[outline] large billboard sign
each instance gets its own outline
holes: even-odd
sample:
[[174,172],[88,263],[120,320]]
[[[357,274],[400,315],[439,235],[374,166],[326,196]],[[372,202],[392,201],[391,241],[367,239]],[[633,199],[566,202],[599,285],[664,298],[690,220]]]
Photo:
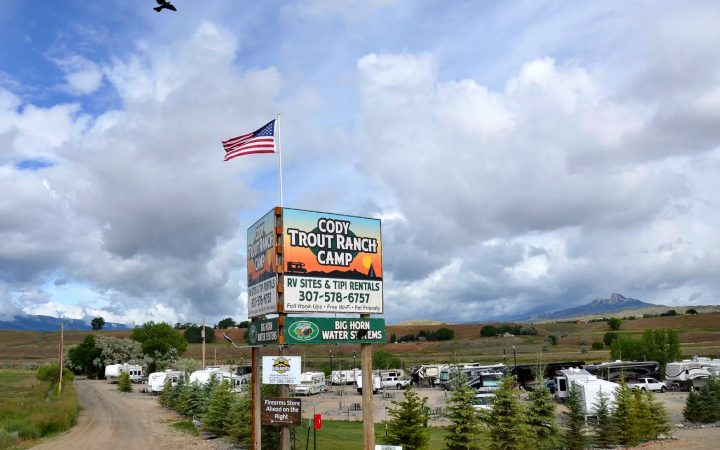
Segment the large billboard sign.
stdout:
[[303,317],[287,317],[285,321],[284,334],[286,344],[343,344],[366,343],[386,343],[384,319],[376,318],[325,318]]
[[285,264],[283,280],[284,298],[284,312],[343,313],[383,313],[383,285],[381,231],[380,220],[367,218],[284,208],[283,213],[283,252]]
[[277,292],[276,287],[277,281],[275,243],[275,214],[273,209],[248,229],[247,234],[248,316],[250,318],[277,312]]

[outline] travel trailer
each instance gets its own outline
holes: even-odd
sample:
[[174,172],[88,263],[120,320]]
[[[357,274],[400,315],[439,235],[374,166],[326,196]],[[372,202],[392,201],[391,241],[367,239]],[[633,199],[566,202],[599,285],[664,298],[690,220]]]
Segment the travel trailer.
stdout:
[[440,375],[441,369],[447,365],[421,365],[413,367],[411,374],[412,383],[419,386],[427,386],[432,387],[437,383]]
[[203,385],[209,383],[211,378],[219,382],[226,381],[230,383],[232,391],[237,392],[242,391],[249,381],[248,375],[238,375],[221,369],[217,367],[207,367],[206,369],[197,371],[191,373],[188,382]]
[[133,364],[124,363],[122,364],[112,364],[105,367],[105,377],[108,383],[117,383],[120,374],[124,372],[129,374],[130,378],[133,383],[141,383],[144,379],[144,372],[142,366]]
[[505,365],[500,363],[496,364],[466,363],[460,363],[443,366],[440,370],[438,381],[438,385],[446,389],[449,389],[449,385],[452,377],[456,374],[465,374],[466,382],[472,379],[478,377],[480,373],[494,372],[493,373],[501,372],[505,369]]
[[[382,384],[380,376],[376,374],[372,374],[373,386],[373,394],[375,394],[382,389]],[[358,393],[362,393],[363,385],[363,380],[361,375],[358,375],[355,382],[355,385]]]
[[173,387],[184,378],[184,373],[180,371],[167,370],[163,372],[157,372],[151,373],[148,377],[148,381],[146,391],[151,394],[158,394],[163,391],[166,381],[170,380]]
[[705,362],[693,360],[683,360],[683,361],[668,363],[665,370],[665,379],[669,388],[677,390],[688,391],[697,389],[704,385],[707,379],[713,376],[713,367]]
[[522,388],[527,390],[531,390],[536,386],[539,381],[542,385],[542,380],[550,379],[554,379],[560,370],[576,367],[580,368],[587,364],[583,361],[566,361],[564,362],[551,362],[539,364],[533,364],[517,365],[509,368],[509,374],[515,376],[518,385]]
[[307,396],[316,394],[322,392],[325,388],[325,375],[321,372],[305,372],[301,374],[301,384],[292,386],[292,390],[295,395],[303,395]]
[[573,382],[580,380],[587,380],[591,378],[597,378],[589,373],[587,370],[575,368],[566,369],[560,370],[555,378],[555,397],[562,402],[567,396]]
[[356,376],[362,373],[360,369],[353,370],[333,370],[331,373],[331,384],[336,385],[343,385],[354,384]]
[[620,385],[616,383],[598,379],[594,375],[587,379],[576,379],[572,381],[572,385],[579,391],[584,415],[587,417],[597,415],[597,404],[599,400],[599,396],[602,391],[607,397],[608,401],[608,405],[610,409],[614,408],[616,392]]

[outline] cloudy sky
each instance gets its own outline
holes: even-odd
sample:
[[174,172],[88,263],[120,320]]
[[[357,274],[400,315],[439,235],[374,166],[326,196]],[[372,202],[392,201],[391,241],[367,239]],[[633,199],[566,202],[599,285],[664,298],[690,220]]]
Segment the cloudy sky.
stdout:
[[175,322],[246,318],[245,244],[247,227],[278,203],[277,155],[246,156],[224,163],[221,140],[254,130],[281,113],[285,206],[382,218],[386,319],[392,323],[413,318],[468,322],[523,316],[575,306],[616,292],[646,301],[671,305],[720,304],[720,5],[714,1],[652,1],[642,2],[365,0],[225,1],[174,0],[179,12],[153,12],[154,0],[47,1],[3,0],[0,12],[0,318],[24,313],[136,323],[149,320]]

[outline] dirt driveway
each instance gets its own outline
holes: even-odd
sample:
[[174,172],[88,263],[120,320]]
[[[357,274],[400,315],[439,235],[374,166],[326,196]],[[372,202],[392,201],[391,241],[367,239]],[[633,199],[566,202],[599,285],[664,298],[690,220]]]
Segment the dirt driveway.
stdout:
[[52,440],[32,448],[45,450],[114,449],[130,450],[161,449],[214,449],[212,445],[201,439],[171,428],[168,424],[177,420],[168,412],[160,407],[156,398],[146,394],[134,393],[124,394],[117,391],[117,386],[100,380],[75,379],[74,384],[82,410],[79,416],[77,425],[69,431]]

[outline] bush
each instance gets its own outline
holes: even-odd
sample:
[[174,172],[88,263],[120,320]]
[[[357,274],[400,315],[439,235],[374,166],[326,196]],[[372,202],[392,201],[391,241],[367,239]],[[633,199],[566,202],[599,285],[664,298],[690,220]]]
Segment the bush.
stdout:
[[480,335],[482,337],[494,337],[498,335],[498,331],[497,328],[491,325],[486,325],[481,328]]
[[613,341],[617,339],[619,334],[616,332],[611,332],[606,332],[603,337],[603,342],[605,346],[610,347],[612,345]]
[[133,390],[131,380],[129,375],[127,372],[123,372],[119,375],[118,382],[118,390],[122,392],[132,392]]
[[[53,383],[58,383],[59,379],[59,366],[56,364],[51,364],[47,365],[44,365],[38,368],[37,373],[37,379],[41,381],[47,381]],[[72,381],[74,378],[74,374],[67,368],[63,368],[63,381]]]
[[685,314],[690,315],[697,315],[698,313],[698,311],[696,309],[692,308],[686,310]]
[[591,347],[593,351],[594,350],[601,350],[604,348],[604,344],[601,342],[593,342]]
[[612,330],[616,331],[620,329],[621,325],[622,324],[621,319],[613,317],[612,317],[607,320],[608,325],[611,329]]

